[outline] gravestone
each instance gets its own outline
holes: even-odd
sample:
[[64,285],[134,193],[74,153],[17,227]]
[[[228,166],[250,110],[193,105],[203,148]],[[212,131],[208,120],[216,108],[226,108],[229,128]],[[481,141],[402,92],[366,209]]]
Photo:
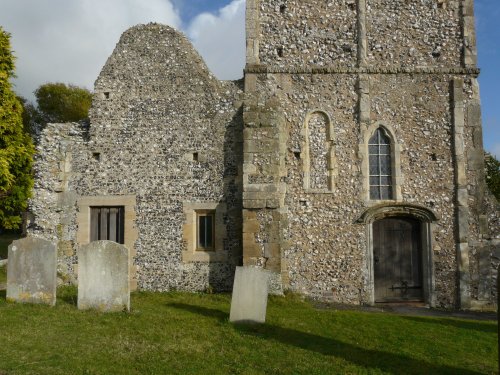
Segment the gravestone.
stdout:
[[129,249],[122,245],[111,241],[96,241],[81,247],[78,252],[78,308],[82,310],[89,309],[95,309],[106,312],[130,310],[129,264]]
[[49,241],[40,238],[29,237],[18,240],[15,240],[8,248],[7,279],[7,301],[26,303],[41,303],[54,306],[56,302],[57,272],[57,252],[56,245]]
[[264,323],[266,318],[266,314],[268,294],[268,287],[270,275],[269,271],[256,267],[247,266],[236,268],[231,305],[230,318],[230,322]]

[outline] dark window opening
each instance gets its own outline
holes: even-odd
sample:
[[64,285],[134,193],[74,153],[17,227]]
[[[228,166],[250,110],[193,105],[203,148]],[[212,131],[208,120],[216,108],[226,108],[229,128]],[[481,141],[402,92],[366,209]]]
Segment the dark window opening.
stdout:
[[90,219],[91,223],[90,238],[91,241],[106,240],[113,241],[124,245],[124,206],[119,206],[117,207],[90,207],[91,212]]
[[93,155],[92,156],[94,160],[99,161],[100,161],[101,157],[100,153],[99,152],[95,152],[91,154]]
[[440,50],[436,50],[438,49],[435,50],[431,53],[434,58],[438,58],[442,55],[441,54]]
[[279,57],[283,57],[284,51],[283,47],[278,47],[277,49],[277,53]]
[[434,153],[432,153],[431,156],[431,160],[433,161],[437,161],[438,159],[436,154]]
[[294,155],[296,159],[300,159],[301,157],[301,153],[299,152],[294,152]]
[[283,5],[280,6],[280,13],[283,14],[286,12],[287,6],[283,4]]
[[105,99],[109,99],[110,97],[110,92],[104,92],[104,95]]
[[392,172],[392,156],[390,139],[382,128],[378,128],[370,139],[369,142],[369,151],[370,199],[375,200],[384,200],[393,199]]
[[199,160],[199,154],[198,152],[194,152],[193,155],[193,161],[194,161],[198,162]]
[[215,213],[212,211],[208,212],[197,212],[197,251],[213,251],[214,249],[215,225],[214,226],[215,217]]

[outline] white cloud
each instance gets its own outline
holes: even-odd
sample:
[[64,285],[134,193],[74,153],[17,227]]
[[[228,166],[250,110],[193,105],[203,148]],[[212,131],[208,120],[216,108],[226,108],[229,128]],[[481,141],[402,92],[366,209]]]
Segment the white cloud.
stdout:
[[[12,47],[17,58],[16,65],[16,73],[18,77],[14,82],[16,92],[30,100],[34,100],[33,91],[42,84],[48,82],[65,82],[87,87],[92,90],[95,80],[122,34],[128,28],[139,23],[160,22],[180,29],[181,23],[180,16],[170,0],[1,0],[0,24],[4,29],[12,34]],[[221,79],[241,79],[245,60],[245,0],[233,0],[230,4],[222,8],[215,14],[203,13],[199,15],[185,28],[187,33],[213,73]]]
[[0,24],[4,29],[12,34],[12,47],[17,58],[16,65],[16,73],[19,78],[14,81],[16,92],[33,100],[32,92],[40,85],[47,82],[61,82],[77,84],[91,89],[100,71],[119,39],[121,33],[131,26],[141,23],[157,22],[177,27],[181,24],[180,17],[169,0],[79,0],[75,1],[61,0],[1,0]]
[[222,8],[216,15],[207,13],[200,14],[194,19],[187,29],[187,34],[197,49],[205,60],[208,66],[215,75],[221,79],[240,79],[243,75],[243,70],[245,62],[245,0],[233,0],[230,4]]

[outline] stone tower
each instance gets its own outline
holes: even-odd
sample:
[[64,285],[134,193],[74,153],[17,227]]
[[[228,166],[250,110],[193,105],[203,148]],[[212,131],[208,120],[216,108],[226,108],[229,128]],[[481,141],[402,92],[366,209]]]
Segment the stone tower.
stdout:
[[[457,305],[463,308],[477,307],[491,302],[493,254],[499,243],[487,228],[499,228],[494,199],[485,194],[482,138],[473,0],[338,0],[247,0],[247,51],[245,75],[243,170],[243,251],[245,264],[263,266],[275,272],[275,289],[288,288],[317,297],[350,303],[372,303],[376,301],[419,298],[430,305]],[[414,254],[399,252],[406,246],[415,247]],[[381,273],[394,272],[394,280],[386,280]],[[406,244],[393,236],[408,237]],[[405,276],[398,270],[409,269]]]

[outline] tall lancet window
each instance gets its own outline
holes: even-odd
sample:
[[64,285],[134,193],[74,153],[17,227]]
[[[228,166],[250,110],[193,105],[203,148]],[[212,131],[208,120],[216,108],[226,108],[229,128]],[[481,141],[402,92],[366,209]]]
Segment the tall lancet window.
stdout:
[[375,200],[389,200],[393,199],[393,183],[391,141],[383,128],[378,128],[370,139],[369,142],[369,160],[370,182],[370,199]]

